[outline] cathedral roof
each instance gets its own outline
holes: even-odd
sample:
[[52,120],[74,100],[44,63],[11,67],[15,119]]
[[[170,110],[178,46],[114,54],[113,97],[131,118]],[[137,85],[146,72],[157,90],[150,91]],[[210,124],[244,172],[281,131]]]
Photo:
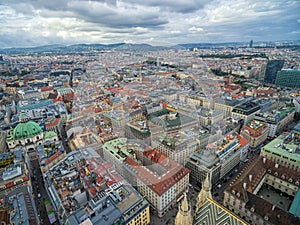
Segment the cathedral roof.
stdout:
[[240,218],[232,212],[212,199],[211,198],[207,198],[204,204],[200,209],[195,216],[193,224],[195,225],[210,224],[219,225],[223,224],[238,225],[249,225],[248,223]]
[[21,122],[14,128],[13,135],[14,140],[18,140],[23,139],[30,138],[39,134],[42,133],[42,130],[40,126],[36,122],[30,121],[26,121],[28,122]]

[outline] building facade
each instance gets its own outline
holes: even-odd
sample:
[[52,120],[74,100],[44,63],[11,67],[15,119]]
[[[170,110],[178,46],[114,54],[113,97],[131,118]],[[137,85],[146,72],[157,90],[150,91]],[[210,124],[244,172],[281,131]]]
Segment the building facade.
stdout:
[[289,70],[285,69],[278,72],[276,77],[275,84],[278,86],[294,88],[300,88],[300,70]]
[[300,132],[294,131],[293,131],[289,133],[287,132],[283,133],[275,139],[270,142],[266,145],[262,147],[261,151],[261,155],[266,158],[275,162],[279,164],[300,172],[300,153],[298,145],[299,145],[300,137]]
[[198,143],[195,137],[190,136],[186,136],[186,135],[180,132],[172,134],[166,135],[164,135],[160,136],[160,137],[153,141],[153,146],[155,146],[158,151],[161,152],[167,156],[171,159],[181,164],[181,165],[185,165],[186,162],[190,154],[194,153],[198,148]]
[[235,119],[242,119],[244,120],[244,124],[246,124],[253,119],[254,119],[255,115],[255,114],[260,112],[260,106],[256,103],[250,101],[247,102],[243,103],[233,108],[232,113],[232,117]]
[[[268,224],[297,224],[300,222],[300,218],[289,212],[289,204],[293,201],[294,197],[299,189],[299,172],[296,171],[284,166],[279,165],[271,160],[262,157],[258,157],[249,162],[246,170],[241,172],[232,182],[224,192],[224,199],[223,203],[226,208],[234,212],[239,216],[251,224],[259,224],[263,225]],[[277,192],[277,198],[271,198],[267,197],[272,193],[274,196]],[[282,203],[287,199],[289,203]],[[299,201],[299,199],[295,199],[294,201]]]
[[187,191],[189,187],[189,170],[169,158],[165,155],[151,148],[148,148],[142,154],[142,156],[135,159],[128,157],[127,156],[124,162],[124,169],[126,173],[125,177],[135,186],[140,193],[147,198],[155,212],[160,217],[162,217],[168,209],[176,204],[177,200],[182,198],[183,193]]
[[267,138],[269,133],[267,125],[261,122],[254,120],[252,120],[245,125],[244,126],[241,131],[241,135],[247,139],[250,147],[255,148],[264,142]]
[[248,151],[249,145],[248,141],[244,138],[240,136],[235,136],[229,135],[222,140],[210,144],[204,149],[198,151],[192,154],[186,163],[186,167],[191,171],[190,176],[191,181],[199,187],[209,173],[210,175],[211,183],[214,185],[218,183],[220,180],[224,179],[227,174],[236,166],[242,161],[246,159]]
[[264,80],[264,82],[268,83],[275,84],[276,76],[277,76],[277,72],[281,70],[282,69],[284,64],[284,60],[269,60],[267,64],[266,69]]

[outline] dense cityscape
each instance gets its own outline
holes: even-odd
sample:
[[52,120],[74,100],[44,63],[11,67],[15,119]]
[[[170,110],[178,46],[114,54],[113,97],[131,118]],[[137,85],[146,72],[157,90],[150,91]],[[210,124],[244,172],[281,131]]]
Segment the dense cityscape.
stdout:
[[41,224],[98,225],[121,224],[139,225],[156,224],[182,225],[243,224],[300,224],[300,50],[298,42],[254,42],[249,43],[195,44],[170,47],[159,47],[121,43],[114,45],[82,45],[59,47],[52,51],[50,45],[32,49],[2,49],[0,59],[0,127],[0,163],[1,167],[0,200],[0,224]]

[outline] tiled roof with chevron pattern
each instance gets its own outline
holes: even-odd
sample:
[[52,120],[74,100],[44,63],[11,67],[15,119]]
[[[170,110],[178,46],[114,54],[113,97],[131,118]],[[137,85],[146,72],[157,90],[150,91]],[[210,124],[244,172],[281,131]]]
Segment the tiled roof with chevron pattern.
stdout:
[[200,209],[195,216],[194,223],[194,225],[204,225],[202,224],[211,225],[248,225],[248,223],[244,221],[236,215],[224,207],[213,200],[214,199],[207,198],[207,200],[203,206]]

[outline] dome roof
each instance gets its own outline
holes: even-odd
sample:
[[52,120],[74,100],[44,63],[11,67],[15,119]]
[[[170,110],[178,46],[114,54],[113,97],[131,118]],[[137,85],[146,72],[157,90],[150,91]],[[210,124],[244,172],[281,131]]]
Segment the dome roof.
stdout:
[[13,132],[13,136],[15,140],[26,139],[26,138],[30,138],[39,134],[42,133],[42,130],[38,123],[31,121],[27,121],[29,122],[22,122],[18,124],[15,128]]

